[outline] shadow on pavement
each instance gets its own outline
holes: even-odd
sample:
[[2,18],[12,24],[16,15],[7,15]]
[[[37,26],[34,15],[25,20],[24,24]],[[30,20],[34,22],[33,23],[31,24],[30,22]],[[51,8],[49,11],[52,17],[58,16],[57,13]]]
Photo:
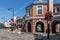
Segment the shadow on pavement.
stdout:
[[60,35],[50,35],[50,39],[47,39],[47,36],[43,36],[42,34],[33,34],[34,36],[34,40],[60,40]]

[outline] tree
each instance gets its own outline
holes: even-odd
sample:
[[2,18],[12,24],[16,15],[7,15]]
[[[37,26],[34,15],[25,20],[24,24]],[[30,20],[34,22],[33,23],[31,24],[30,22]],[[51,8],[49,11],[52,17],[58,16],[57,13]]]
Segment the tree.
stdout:
[[0,24],[0,28],[3,28],[4,26],[1,22]]

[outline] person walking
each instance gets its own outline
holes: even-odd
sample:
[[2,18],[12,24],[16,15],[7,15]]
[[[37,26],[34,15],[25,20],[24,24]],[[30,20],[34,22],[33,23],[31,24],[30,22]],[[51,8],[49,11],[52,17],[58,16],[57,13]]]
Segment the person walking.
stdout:
[[18,25],[18,34],[21,34],[22,29],[22,25]]

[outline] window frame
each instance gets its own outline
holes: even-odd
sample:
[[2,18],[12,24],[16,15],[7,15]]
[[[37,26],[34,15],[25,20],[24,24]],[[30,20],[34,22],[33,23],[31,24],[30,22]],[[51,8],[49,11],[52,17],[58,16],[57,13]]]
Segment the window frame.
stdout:
[[[43,5],[37,5],[36,8],[36,15],[43,15]],[[38,14],[38,8],[39,10],[38,6],[42,6],[42,13],[40,14]]]
[[[31,12],[30,7],[27,8],[27,9],[28,15],[29,17]],[[30,14],[28,11],[28,10],[30,10]]]
[[54,14],[54,15],[58,15],[60,12],[56,11],[58,10],[56,9],[60,7],[54,7],[55,10],[53,11],[55,11]]

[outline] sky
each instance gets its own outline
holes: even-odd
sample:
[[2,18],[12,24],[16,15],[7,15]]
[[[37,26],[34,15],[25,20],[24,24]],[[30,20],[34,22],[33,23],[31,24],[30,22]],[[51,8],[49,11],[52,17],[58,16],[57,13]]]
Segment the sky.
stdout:
[[[12,17],[12,11],[8,11],[9,8],[13,8],[14,10],[14,15],[17,16],[21,18],[26,14],[26,9],[25,11],[26,6],[27,6],[36,0],[0,0],[0,22],[3,22],[4,20],[4,16],[5,18],[5,20],[10,20]],[[54,0],[55,3],[60,3],[60,0]]]

